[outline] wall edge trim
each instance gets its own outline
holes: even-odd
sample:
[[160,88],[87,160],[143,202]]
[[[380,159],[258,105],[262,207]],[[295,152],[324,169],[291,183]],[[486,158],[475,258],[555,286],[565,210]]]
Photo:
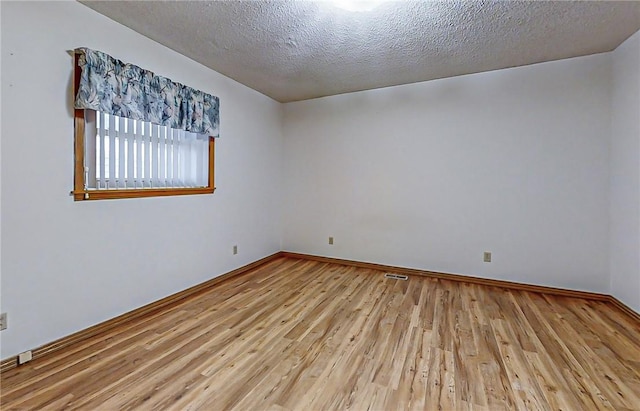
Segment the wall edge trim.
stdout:
[[588,300],[610,303],[617,308],[625,313],[635,321],[640,322],[640,314],[612,295],[600,293],[568,289],[556,287],[536,285],[503,280],[476,277],[467,275],[446,273],[366,262],[322,256],[285,251],[281,251],[281,255],[290,258],[295,258],[312,260],[322,262],[339,264],[382,271],[389,271],[400,274],[421,276],[440,279],[497,287],[513,290],[525,291],[574,298],[580,298]]
[[609,296],[609,302],[620,310],[624,312],[636,321],[640,323],[640,314],[630,307],[612,295]]
[[589,291],[572,290],[567,288],[553,287],[542,285],[529,284],[512,281],[491,279],[460,274],[441,273],[436,271],[422,270],[415,268],[398,267],[396,266],[330,257],[286,251],[279,252],[283,257],[303,259],[338,264],[383,271],[392,271],[399,274],[412,275],[416,275],[447,280],[504,288],[511,290],[527,291],[537,293],[555,295],[563,297],[582,298],[586,300],[599,301],[610,303],[625,313],[635,321],[640,322],[640,314],[636,311],[612,295],[608,294],[596,293]]
[[[238,268],[206,281],[173,294],[105,321],[81,330],[31,350],[33,355],[33,360],[44,357],[51,353],[59,351],[84,340],[128,322],[152,315],[161,310],[175,306],[208,290],[221,282],[240,276],[264,264],[281,257],[281,252],[277,252]],[[0,373],[5,372],[18,366],[18,355],[6,358],[0,362]]]
[[604,301],[609,301],[610,295],[600,293],[567,289],[558,287],[544,286],[509,281],[478,277],[460,274],[456,274],[402,267],[381,264],[313,255],[294,253],[286,251],[282,253],[286,257],[298,258],[346,265],[383,271],[390,271],[401,274],[410,275],[424,276],[432,278],[477,284],[524,291],[528,291],[562,296],[583,298],[591,300]]
[[[640,314],[613,296],[606,294],[553,287],[536,285],[457,274],[446,273],[366,262],[285,251],[279,251],[234,270],[141,307],[41,346],[32,350],[34,360],[64,349],[69,346],[114,328],[124,323],[151,315],[163,309],[178,305],[186,300],[202,293],[222,282],[247,273],[260,266],[281,257],[310,260],[382,271],[390,271],[401,274],[419,276],[517,290],[591,300],[610,303],[635,321],[640,322]],[[2,360],[0,364],[0,373],[18,367],[17,355]]]

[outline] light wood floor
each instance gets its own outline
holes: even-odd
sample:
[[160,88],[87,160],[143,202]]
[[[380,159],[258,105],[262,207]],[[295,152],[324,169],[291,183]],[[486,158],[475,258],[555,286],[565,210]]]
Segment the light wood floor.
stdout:
[[414,276],[405,281],[385,279],[380,271],[281,257],[241,277],[236,277],[161,314],[155,314],[48,357],[36,360],[2,374],[1,409],[72,409],[95,410],[146,409],[257,410],[305,410],[502,409],[543,410],[640,409],[640,325],[610,304]]

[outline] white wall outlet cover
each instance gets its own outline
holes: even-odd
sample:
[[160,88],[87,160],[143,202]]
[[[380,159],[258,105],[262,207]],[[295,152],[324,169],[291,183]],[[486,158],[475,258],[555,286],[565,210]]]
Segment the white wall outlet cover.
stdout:
[[32,352],[30,351],[25,351],[27,352],[20,353],[18,356],[18,362],[19,364],[23,364],[32,360]]
[[4,313],[0,314],[0,330],[4,330],[5,329],[8,327],[8,322],[7,313]]

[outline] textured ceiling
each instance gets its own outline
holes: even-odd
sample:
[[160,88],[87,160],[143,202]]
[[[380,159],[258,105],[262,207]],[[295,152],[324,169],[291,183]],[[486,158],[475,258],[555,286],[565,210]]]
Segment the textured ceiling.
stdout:
[[182,54],[281,102],[286,102],[517,66],[603,52],[612,50],[640,28],[640,2],[530,1],[396,1],[384,2],[369,12],[348,12],[326,1],[81,1],[87,6]]

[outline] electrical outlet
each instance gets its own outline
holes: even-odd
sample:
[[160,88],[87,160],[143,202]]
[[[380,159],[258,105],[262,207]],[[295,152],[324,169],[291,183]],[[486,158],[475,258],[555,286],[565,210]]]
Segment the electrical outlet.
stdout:
[[491,262],[492,258],[492,253],[490,252],[484,252],[483,262]]
[[233,255],[239,254],[238,253],[238,247],[239,246],[235,245],[233,247]]
[[25,351],[27,352],[20,353],[18,356],[18,364],[21,365],[32,360],[32,351]]
[[329,245],[333,245],[334,243],[334,237],[329,237],[328,242]]
[[7,313],[4,313],[0,314],[0,330],[4,330],[7,329],[8,325],[7,321]]

